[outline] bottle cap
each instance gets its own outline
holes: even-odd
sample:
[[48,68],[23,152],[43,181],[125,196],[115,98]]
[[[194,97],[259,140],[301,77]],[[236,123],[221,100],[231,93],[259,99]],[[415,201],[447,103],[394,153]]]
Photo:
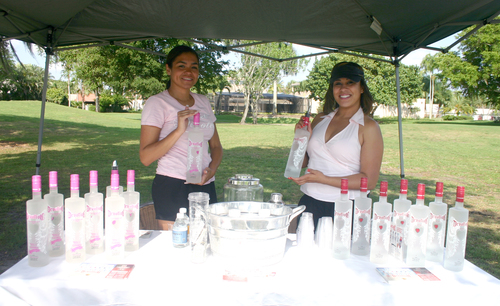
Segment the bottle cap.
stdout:
[[368,179],[367,177],[363,177],[361,178],[360,187],[360,191],[363,192],[367,192],[367,187]]
[[456,198],[456,202],[460,202],[463,203],[464,201],[464,188],[463,186],[459,186],[457,187]]
[[275,202],[282,202],[282,194],[280,193],[272,193],[270,199],[270,201]]
[[56,188],[58,185],[58,178],[57,171],[50,171],[49,174],[49,188]]
[[436,185],[436,192],[435,196],[438,197],[443,197],[443,192],[444,186],[443,182],[437,182]]
[[183,214],[181,213],[177,213],[177,216],[176,216],[179,220],[179,218],[183,218]]
[[120,190],[119,189],[119,174],[113,173],[111,176],[111,190],[116,191]]
[[197,113],[193,116],[193,124],[196,126],[198,126],[200,122],[200,114],[199,112]]
[[115,159],[112,164],[112,167],[111,174],[118,173],[118,169],[117,162]]
[[187,208],[183,207],[182,206],[179,210],[179,213],[186,214],[187,210]]
[[417,199],[421,199],[421,200],[425,199],[425,184],[420,184],[422,183],[418,184],[417,191]]
[[407,194],[408,184],[408,180],[406,179],[401,179],[400,188],[400,194]]
[[91,170],[89,174],[89,183],[90,187],[97,187],[98,185],[98,171],[94,170]]
[[71,174],[70,177],[70,190],[73,191],[79,191],[79,175],[77,174]]
[[32,192],[41,192],[41,176],[39,175],[33,175],[32,178]]
[[135,170],[127,170],[127,185],[135,185]]
[[341,194],[348,194],[348,179],[341,179]]
[[387,196],[388,184],[388,182],[386,181],[382,181],[380,184],[380,196]]

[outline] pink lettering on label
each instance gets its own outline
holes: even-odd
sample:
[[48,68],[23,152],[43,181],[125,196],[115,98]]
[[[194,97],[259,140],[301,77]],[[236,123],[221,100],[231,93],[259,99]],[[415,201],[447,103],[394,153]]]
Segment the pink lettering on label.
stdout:
[[44,219],[44,213],[39,214],[37,215],[33,215],[26,213],[26,219],[29,221],[38,221],[36,220],[43,221]]
[[409,212],[400,212],[394,211],[393,213],[394,217],[398,217],[401,216],[406,218],[409,217]]
[[189,146],[192,147],[200,147],[202,146],[202,142],[192,142],[190,139],[189,141]]
[[334,216],[336,217],[338,216],[348,218],[350,218],[350,211],[344,213],[340,212],[335,212]]
[[103,207],[102,206],[92,207],[88,205],[87,206],[87,210],[85,211],[90,212],[101,212],[103,211]]
[[79,213],[75,213],[77,214],[70,212],[72,211],[68,211],[68,219],[70,219],[75,218],[80,219],[84,218],[84,212]]
[[125,209],[129,210],[134,209],[139,209],[139,203],[135,203],[137,204],[125,205]]
[[63,206],[57,207],[51,208],[53,207],[48,206],[47,208],[47,212],[49,213],[54,212],[61,212],[63,210]]
[[71,252],[77,252],[75,251],[79,250],[84,248],[80,245],[77,246],[71,249]]
[[40,252],[40,249],[38,248],[32,248],[34,249],[30,249],[28,253],[31,255],[31,254],[36,252]]
[[101,240],[100,237],[96,237],[94,238],[89,240],[90,243],[93,243],[97,241]]
[[133,234],[131,234],[127,236],[126,235],[125,240],[126,240],[137,237]]
[[442,214],[444,215],[436,215],[431,212],[430,215],[430,219],[435,220],[433,219],[438,220],[440,219],[444,221],[446,217],[446,215]]
[[124,211],[113,212],[110,210],[108,210],[107,213],[107,217],[113,217],[120,216],[124,216]]
[[467,227],[468,225],[468,221],[464,222],[459,222],[455,220],[453,220],[453,222],[452,226],[454,227],[458,226],[463,227]]
[[117,247],[121,247],[121,244],[117,243],[119,244],[112,245],[110,248],[111,250],[117,248]]
[[57,238],[57,239],[51,241],[51,244],[54,244],[58,242],[61,242],[63,240],[61,238]]
[[428,218],[426,218],[418,219],[413,216],[411,216],[411,223],[422,223],[427,224],[428,222]]
[[365,210],[361,210],[356,207],[355,210],[355,214],[370,214],[371,216],[371,210],[370,208]]
[[374,220],[385,220],[389,221],[391,220],[391,216],[390,214],[386,216],[380,216],[376,213],[374,213]]

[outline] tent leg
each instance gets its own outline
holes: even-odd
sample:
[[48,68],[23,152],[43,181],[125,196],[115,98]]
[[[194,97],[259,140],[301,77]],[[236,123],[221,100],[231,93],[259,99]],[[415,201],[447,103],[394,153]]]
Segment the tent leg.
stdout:
[[401,99],[400,84],[399,67],[399,63],[400,62],[396,61],[395,66],[396,80],[397,94],[398,116],[398,128],[399,140],[400,162],[400,177],[403,178],[405,177],[404,166],[403,143],[402,122],[402,114]]
[[41,163],[41,149],[43,137],[44,121],[45,108],[46,100],[46,96],[48,84],[49,71],[50,57],[50,52],[46,52],[46,57],[44,77],[44,81],[42,95],[42,99],[41,110],[39,130],[38,143],[38,147],[36,163],[36,175],[39,175]]

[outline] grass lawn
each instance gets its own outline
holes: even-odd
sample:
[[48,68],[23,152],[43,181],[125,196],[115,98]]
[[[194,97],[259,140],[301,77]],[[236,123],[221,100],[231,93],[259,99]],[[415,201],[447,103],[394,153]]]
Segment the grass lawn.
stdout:
[[[414,202],[418,183],[426,183],[426,203],[433,201],[435,184],[438,180],[444,183],[444,202],[454,205],[456,186],[465,186],[465,205],[470,211],[470,217],[466,259],[500,279],[500,208],[498,204],[500,176],[500,125],[489,122],[462,121],[458,122],[444,122],[436,120],[403,120],[405,174],[409,182],[408,198]],[[80,173],[80,195],[88,192],[88,174],[90,170],[99,170],[99,191],[104,192],[105,186],[109,185],[112,160],[117,160],[122,176],[122,186],[127,169],[136,169],[136,191],[140,191],[142,204],[151,201],[150,189],[156,166],[144,167],[138,157],[140,126],[140,113],[98,113],[47,103],[41,162],[41,169],[43,194],[48,193],[48,172],[54,170],[59,172],[59,192],[69,197],[69,176],[73,173]],[[7,260],[20,259],[26,255],[25,203],[31,196],[31,177],[35,172],[40,110],[41,103],[37,101],[0,101],[0,265]],[[224,149],[224,158],[216,176],[218,199],[222,200],[223,187],[228,178],[237,173],[249,173],[260,179],[265,191],[264,200],[268,200],[272,192],[281,192],[286,203],[297,203],[302,194],[297,185],[283,177],[285,166],[293,136],[293,124],[296,119],[259,119],[259,125],[240,125],[238,117],[231,115],[219,115],[217,126]],[[391,203],[398,195],[400,174],[397,120],[392,119],[380,120],[385,146],[380,179],[389,181],[389,199]],[[376,200],[379,192],[375,189],[371,196]]]

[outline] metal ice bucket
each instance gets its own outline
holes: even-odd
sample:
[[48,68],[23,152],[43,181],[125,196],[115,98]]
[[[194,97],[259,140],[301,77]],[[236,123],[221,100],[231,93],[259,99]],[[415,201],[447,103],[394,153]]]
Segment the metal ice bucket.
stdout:
[[286,237],[291,220],[292,220],[305,210],[305,206],[299,206],[293,209],[284,205],[270,203],[245,201],[239,202],[234,201],[211,204],[207,212],[211,251],[215,257],[222,258],[225,263],[248,266],[263,266],[275,264],[283,258],[286,244]]

